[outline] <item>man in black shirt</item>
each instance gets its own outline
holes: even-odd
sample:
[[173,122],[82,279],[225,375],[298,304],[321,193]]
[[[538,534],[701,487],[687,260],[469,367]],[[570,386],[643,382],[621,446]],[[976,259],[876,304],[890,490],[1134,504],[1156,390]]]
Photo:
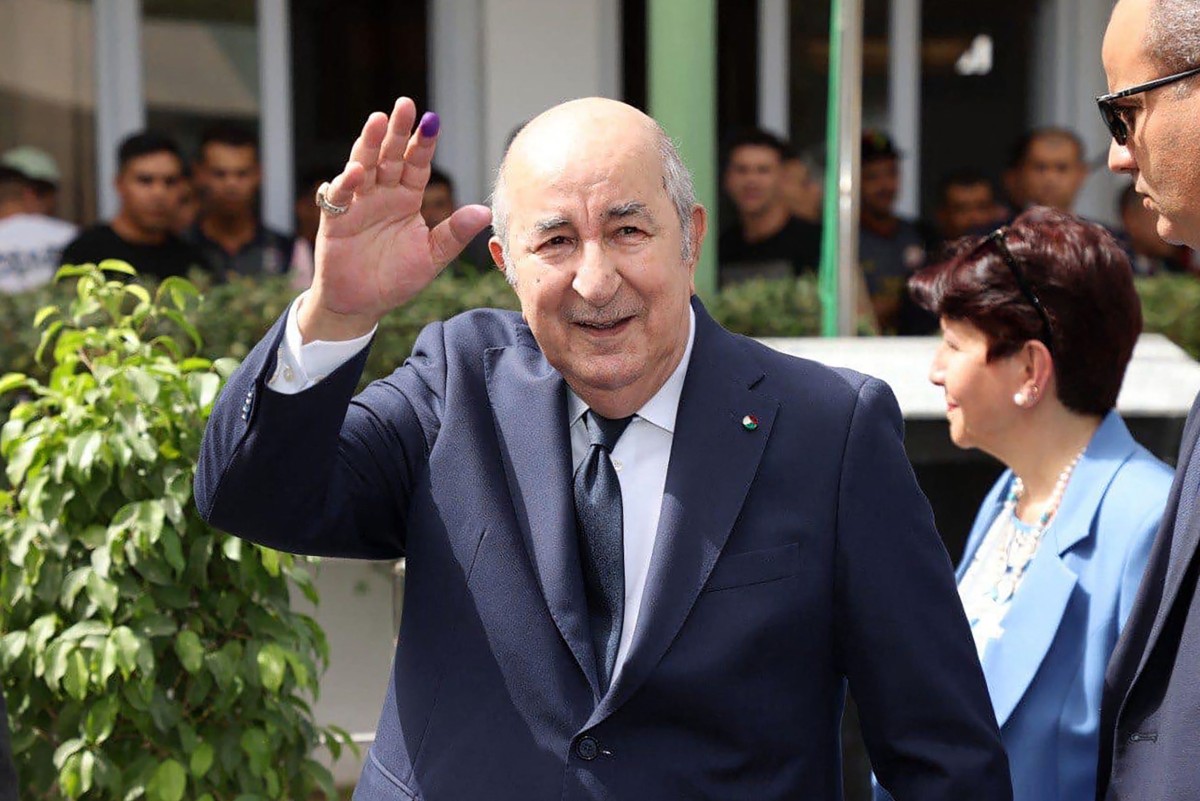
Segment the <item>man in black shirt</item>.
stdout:
[[118,171],[115,184],[122,205],[117,215],[109,224],[100,224],[87,229],[66,247],[61,260],[67,264],[98,263],[106,258],[128,261],[141,274],[161,279],[173,275],[185,275],[191,267],[205,267],[204,257],[198,250],[178,238],[172,231],[183,193],[183,160],[177,145],[169,138],[153,132],[142,132],[126,138],[118,150]]
[[196,169],[197,187],[201,190],[202,206],[198,220],[184,235],[185,239],[198,247],[206,258],[211,269],[221,277],[278,275],[291,270],[295,238],[269,228],[261,221],[258,209],[261,174],[258,141],[247,129],[221,124],[207,130],[202,137]]
[[768,132],[754,129],[739,135],[728,147],[723,184],[736,209],[738,221],[721,232],[719,244],[719,281],[723,286],[756,277],[781,278],[816,271],[820,260],[821,226],[793,217],[783,190],[783,166],[790,150],[783,141]]

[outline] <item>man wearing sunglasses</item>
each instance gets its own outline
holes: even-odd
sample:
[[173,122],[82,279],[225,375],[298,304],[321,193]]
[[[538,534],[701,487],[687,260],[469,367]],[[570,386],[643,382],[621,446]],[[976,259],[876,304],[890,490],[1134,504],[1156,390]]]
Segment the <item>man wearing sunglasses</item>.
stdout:
[[[1200,797],[1200,595],[1197,591],[1200,543],[1200,399],[1185,424],[1175,481],[1139,592],[1108,668],[1102,706],[1097,798],[1101,801],[1192,799]],[[1097,98],[1102,118],[1113,136],[1108,163],[1112,171],[1129,174],[1146,207],[1157,214],[1157,233],[1168,242],[1200,246],[1200,0],[1118,0],[1102,48],[1110,93]]]

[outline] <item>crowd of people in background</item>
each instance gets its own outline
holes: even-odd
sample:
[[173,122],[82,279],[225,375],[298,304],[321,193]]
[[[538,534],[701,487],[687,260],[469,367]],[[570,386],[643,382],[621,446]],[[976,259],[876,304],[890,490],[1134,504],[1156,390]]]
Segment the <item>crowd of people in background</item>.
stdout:
[[[865,131],[861,143],[859,264],[861,268],[859,311],[877,332],[894,334],[927,334],[937,331],[937,319],[914,303],[906,287],[909,278],[923,267],[941,262],[948,247],[961,237],[985,234],[1012,221],[1028,208],[1042,206],[1073,214],[1088,173],[1083,143],[1075,132],[1060,128],[1039,128],[1026,133],[1015,145],[998,186],[980,170],[960,168],[940,178],[929,221],[905,219],[896,212],[902,154],[885,132]],[[726,286],[754,278],[772,278],[816,272],[820,264],[822,179],[813,161],[800,157],[789,143],[766,131],[751,128],[732,137],[724,149],[721,184],[732,207],[731,221],[721,231],[719,245],[719,284]],[[1124,246],[1137,276],[1198,272],[1200,266],[1190,249],[1165,243],[1155,232],[1154,217],[1130,185],[1117,200],[1121,227],[1113,232]]]
[[[122,258],[156,279],[202,269],[221,282],[235,276],[287,275],[298,290],[311,284],[318,214],[311,198],[335,168],[305,171],[296,183],[294,235],[265,226],[258,211],[262,174],[258,140],[250,130],[223,123],[205,131],[192,162],[171,137],[148,130],[130,136],[119,146],[115,186],[120,206],[113,219],[82,229],[56,216],[57,192],[64,179],[52,157],[35,147],[17,147],[0,156],[0,293],[18,293],[48,282],[59,264]],[[896,212],[903,155],[885,132],[866,130],[861,141],[859,272],[859,311],[868,328],[886,334],[927,334],[936,331],[936,319],[913,302],[906,287],[910,275],[939,260],[948,245],[965,236],[982,234],[1010,222],[1028,207],[1044,206],[1072,213],[1088,173],[1083,143],[1072,130],[1041,127],[1024,135],[1014,146],[998,185],[980,169],[957,169],[940,178],[928,220],[907,219]],[[718,241],[718,281],[722,287],[757,278],[774,279],[817,272],[821,258],[824,175],[820,163],[768,131],[747,128],[728,139],[722,155],[721,186],[728,213]],[[1138,276],[1196,272],[1200,267],[1190,249],[1165,243],[1154,230],[1154,218],[1130,186],[1115,201],[1121,226],[1116,231]],[[448,217],[458,203],[451,175],[434,167],[422,213],[431,227]],[[485,230],[448,269],[459,275],[478,274],[492,268]]]

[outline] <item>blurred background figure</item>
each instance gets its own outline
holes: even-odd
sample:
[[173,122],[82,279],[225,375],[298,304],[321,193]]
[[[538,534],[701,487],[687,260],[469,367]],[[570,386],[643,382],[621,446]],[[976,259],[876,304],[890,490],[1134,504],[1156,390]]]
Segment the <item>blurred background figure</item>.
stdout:
[[62,177],[56,161],[51,155],[38,148],[30,146],[19,146],[5,152],[0,158],[0,165],[15,170],[23,175],[28,181],[34,197],[34,204],[30,212],[52,217],[57,217],[58,195]]
[[1133,271],[1140,276],[1149,276],[1167,273],[1184,273],[1189,271],[1192,253],[1186,246],[1171,244],[1162,239],[1157,230],[1157,213],[1146,207],[1141,196],[1131,184],[1122,191],[1119,200],[1119,211],[1131,256]]
[[[431,229],[450,217],[454,210],[458,207],[453,182],[449,175],[436,167],[432,167],[430,176],[422,202],[421,214],[427,226]],[[458,257],[445,268],[456,274],[475,274],[493,269],[493,262],[487,244],[492,234],[490,226],[473,239]],[[519,128],[513,132],[514,138]]]
[[949,243],[969,234],[983,233],[985,229],[999,222],[1005,211],[998,203],[992,183],[983,173],[976,170],[965,169],[949,173],[939,182],[935,215],[938,235],[942,243]]
[[126,260],[142,274],[159,278],[186,274],[190,268],[207,268],[205,257],[195,248],[173,233],[179,217],[183,191],[184,161],[178,146],[172,139],[156,132],[144,131],[127,137],[118,149],[118,168],[114,184],[121,204],[118,213],[109,224],[99,224],[85,230],[67,246],[62,255],[63,262],[72,264],[95,263],[110,258]]
[[724,286],[755,278],[782,278],[816,272],[820,263],[821,226],[796,216],[790,206],[785,188],[785,163],[792,155],[789,147],[775,135],[759,129],[749,129],[736,136],[727,147],[722,186],[735,207],[736,221],[721,232],[719,240],[719,283]]
[[175,223],[173,227],[176,234],[182,236],[194,225],[198,216],[200,207],[200,201],[193,174],[190,168],[185,164],[181,182],[181,195]]
[[1088,173],[1083,143],[1076,133],[1067,129],[1049,127],[1034,129],[1020,139],[1015,148],[1013,178],[1016,185],[1015,214],[1027,207],[1041,205],[1072,213]]
[[982,502],[958,570],[959,591],[970,623],[1008,755],[1015,799],[1071,801],[1095,798],[1100,701],[1106,665],[1134,600],[1171,484],[1172,471],[1134,440],[1115,407],[1126,368],[1142,328],[1141,310],[1127,258],[1117,241],[1103,227],[1053,209],[1036,207],[987,236],[961,241],[949,261],[920,272],[912,281],[913,296],[941,319],[942,339],[929,379],[944,391],[951,439],[959,448],[979,448],[1008,467]]
[[64,246],[76,236],[77,230],[74,225],[42,213],[42,205],[35,188],[24,174],[8,167],[0,166],[0,293],[13,294],[37,287],[50,281],[61,262],[60,257]]
[[894,211],[899,188],[899,152],[886,134],[878,131],[866,131],[862,136],[860,191],[861,224],[859,242],[859,257],[867,289],[880,332],[889,334],[910,332],[901,330],[908,278],[925,264],[928,237],[914,221],[902,219]]
[[316,193],[323,182],[338,174],[340,169],[332,167],[309,171],[303,174],[297,182],[293,208],[295,217],[295,237],[289,273],[291,286],[298,289],[306,289],[311,285],[314,273],[314,247],[320,219],[320,211],[314,202]]
[[822,221],[823,183],[823,174],[812,160],[795,153],[789,153],[783,164],[783,178],[781,187],[787,207],[793,216],[810,223],[820,225]]
[[216,275],[223,279],[236,275],[251,276],[278,275],[289,270],[293,249],[293,238],[263,226],[258,212],[261,171],[257,138],[248,131],[235,126],[221,125],[209,129],[203,134],[195,169],[195,178],[201,201],[199,218],[184,236],[201,250]]

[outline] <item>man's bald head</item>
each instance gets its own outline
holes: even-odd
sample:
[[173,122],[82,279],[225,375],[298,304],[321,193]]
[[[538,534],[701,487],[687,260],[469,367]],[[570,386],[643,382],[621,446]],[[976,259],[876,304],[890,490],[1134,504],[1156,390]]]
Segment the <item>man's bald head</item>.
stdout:
[[662,184],[677,214],[682,232],[682,261],[689,262],[692,255],[692,211],[697,202],[692,179],[670,138],[655,120],[628,104],[605,98],[583,98],[560,104],[537,116],[520,129],[510,144],[498,170],[492,197],[493,229],[502,246],[506,272],[511,283],[515,280],[510,254],[510,236],[509,225],[511,200],[508,183],[513,172],[530,173],[549,181],[571,165],[582,161],[653,156],[662,174]]
[[[1149,57],[1162,67],[1165,73],[1181,72],[1200,65],[1200,0],[1139,0],[1150,4],[1148,25],[1146,35],[1146,51]],[[1183,87],[1176,91],[1186,91]]]

